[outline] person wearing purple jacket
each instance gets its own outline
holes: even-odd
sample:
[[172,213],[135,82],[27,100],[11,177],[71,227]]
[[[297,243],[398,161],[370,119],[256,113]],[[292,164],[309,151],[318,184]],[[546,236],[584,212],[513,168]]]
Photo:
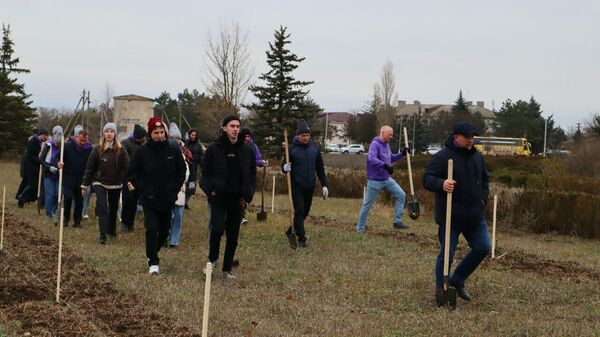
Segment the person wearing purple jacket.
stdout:
[[[248,145],[253,151],[255,159],[255,163],[256,167],[263,167],[268,166],[267,161],[262,159],[262,157],[258,147],[253,141],[251,130],[248,128],[242,128],[238,136],[238,141],[242,141]],[[249,221],[245,217],[246,209],[246,205],[244,205],[242,216],[241,225],[245,224]],[[256,174],[256,170],[254,170],[254,174]]]
[[381,190],[385,190],[396,199],[395,206],[393,227],[397,229],[405,229],[410,227],[402,222],[402,218],[406,194],[395,180],[390,176],[393,172],[392,163],[406,156],[407,148],[397,154],[393,154],[389,144],[393,138],[393,129],[389,126],[383,126],[380,130],[380,135],[374,138],[369,147],[367,163],[367,186],[363,204],[360,211],[357,227],[357,233],[364,233],[366,228],[366,222],[368,214]]

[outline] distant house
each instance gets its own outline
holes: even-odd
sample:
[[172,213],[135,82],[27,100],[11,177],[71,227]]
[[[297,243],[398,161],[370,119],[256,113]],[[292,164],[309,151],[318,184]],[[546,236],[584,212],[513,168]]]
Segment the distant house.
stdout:
[[348,124],[349,119],[354,115],[347,112],[324,112],[319,114],[318,118],[324,123],[328,123],[329,127],[328,129],[331,130],[333,129],[333,133],[328,131],[327,135],[326,144],[343,144],[347,142],[348,138],[347,136]]
[[[418,113],[420,108],[421,113],[425,116],[437,117],[441,113],[447,113],[452,110],[453,104],[422,104],[420,101],[416,100],[411,104],[407,104],[405,100],[399,100],[396,109],[396,117],[399,118],[405,116],[412,116]],[[472,113],[479,112],[483,117],[487,130],[491,129],[494,118],[494,114],[492,110],[485,108],[483,101],[477,101],[475,105],[472,101],[468,101],[467,106]]]
[[132,94],[128,95],[117,96],[113,97],[114,101],[114,121],[117,125],[118,130],[117,135],[119,139],[128,137],[133,131],[135,124],[139,124],[145,128],[146,128],[149,119],[154,116],[154,99]]

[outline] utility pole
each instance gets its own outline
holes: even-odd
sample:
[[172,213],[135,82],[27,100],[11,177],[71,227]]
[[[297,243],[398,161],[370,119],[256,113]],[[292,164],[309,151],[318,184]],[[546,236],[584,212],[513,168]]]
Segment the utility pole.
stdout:
[[543,153],[543,157],[546,157],[546,153],[547,137],[547,130],[548,118],[546,118],[545,121],[544,139]]
[[[412,156],[416,155],[415,154],[415,143],[416,145],[415,139],[416,121],[416,114],[414,114],[413,117],[413,129],[412,146]],[[419,106],[419,110],[420,112],[420,108]]]
[[326,145],[328,137],[328,112],[325,112],[326,117],[325,122],[325,130],[324,135],[325,133],[324,140],[324,144]]
[[402,148],[401,144],[403,131],[402,126],[402,117],[400,117],[399,120],[399,127],[398,144],[398,150],[400,153]]

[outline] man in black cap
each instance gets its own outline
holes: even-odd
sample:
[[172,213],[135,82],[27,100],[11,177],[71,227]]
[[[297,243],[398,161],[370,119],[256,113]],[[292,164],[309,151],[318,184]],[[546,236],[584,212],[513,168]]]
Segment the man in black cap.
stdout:
[[19,189],[20,193],[17,194],[16,198],[18,201],[18,207],[23,207],[25,202],[32,202],[37,200],[37,194],[40,166],[39,155],[41,150],[42,144],[47,141],[49,132],[47,128],[41,127],[38,132],[29,138],[26,150],[24,164],[23,180]]
[[[484,210],[487,204],[489,194],[488,181],[488,175],[482,154],[474,146],[474,136],[478,134],[474,126],[467,122],[457,122],[454,126],[451,134],[445,142],[445,148],[435,154],[425,170],[423,179],[423,183],[426,189],[435,193],[435,220],[438,225],[438,236],[440,244],[440,250],[436,262],[436,285],[438,289],[444,286],[443,273],[446,203],[447,193],[453,193],[452,200],[452,214],[449,256],[450,265],[452,263],[459,236],[462,232],[469,245],[470,249],[468,253],[450,276],[449,282],[451,286],[456,288],[459,296],[467,302],[471,297],[465,288],[465,281],[479,265],[490,251],[491,245],[484,216]],[[453,179],[448,179],[448,159],[453,159],[454,163],[453,172]]]
[[254,154],[249,146],[242,141],[238,140],[238,136],[240,129],[240,119],[236,116],[229,116],[223,119],[221,136],[209,145],[202,159],[202,168],[201,187],[207,196],[210,210],[209,225],[209,252],[208,259],[212,264],[214,269],[219,256],[220,244],[222,235],[226,234],[226,244],[222,269],[224,277],[231,279],[236,277],[232,272],[233,263],[238,241],[243,206],[252,201],[255,187],[255,171]]
[[[311,207],[314,188],[316,180],[316,176],[318,176],[322,189],[323,198],[326,199],[329,193],[327,185],[327,178],[325,173],[323,161],[320,150],[315,144],[310,141],[310,129],[305,120],[299,120],[298,125],[293,143],[289,150],[290,163],[286,163],[283,159],[282,172],[291,172],[292,182],[292,195],[294,210],[294,229],[298,239],[298,243],[302,248],[308,245],[304,227],[304,221],[308,215]],[[296,241],[293,236],[292,227],[287,229],[286,234],[293,248]]]
[[[123,183],[122,194],[121,226],[121,231],[126,232],[131,232],[134,228],[135,217],[139,196],[137,189],[130,191],[127,185],[129,178],[125,178],[128,180]],[[135,123],[133,132],[131,136],[121,142],[122,145],[128,153],[129,158],[133,158],[134,154],[141,145],[145,143],[147,132],[141,125]]]

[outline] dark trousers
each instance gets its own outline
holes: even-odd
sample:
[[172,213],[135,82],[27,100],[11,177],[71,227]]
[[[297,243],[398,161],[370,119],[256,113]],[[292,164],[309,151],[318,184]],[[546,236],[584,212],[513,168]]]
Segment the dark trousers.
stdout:
[[116,221],[118,209],[118,205],[121,189],[107,189],[101,186],[96,185],[94,188],[96,195],[96,215],[99,219],[99,227],[100,235],[104,236],[107,234],[116,235]]
[[127,227],[128,230],[132,231],[134,228],[135,217],[137,209],[137,205],[139,197],[137,191],[137,190],[130,191],[125,185],[122,190],[122,202],[121,221],[123,225]]
[[[455,226],[451,226],[450,238],[449,261],[449,270],[452,263],[459,236],[462,233],[468,243],[470,249],[456,268],[450,277],[450,282],[456,285],[463,285],[465,281],[474,271],[489,253],[491,249],[491,243],[488,234],[486,221],[483,218],[478,224],[469,226],[467,225]],[[438,236],[440,244],[440,251],[436,261],[436,287],[442,287],[444,282],[443,277],[444,250],[445,236],[445,225],[440,225],[438,231]]]
[[146,229],[145,237],[146,245],[146,254],[149,266],[152,265],[159,265],[159,259],[158,254],[162,246],[168,237],[171,221],[172,213],[172,209],[164,210],[159,210],[146,206],[143,207],[144,215],[144,222]]
[[313,189],[308,190],[294,185],[292,188],[292,195],[294,210],[294,229],[299,240],[302,241],[306,240],[304,225],[304,221],[309,214],[312,203],[313,193]]
[[237,247],[240,228],[241,216],[243,207],[238,200],[229,200],[225,201],[220,201],[209,203],[210,213],[210,221],[209,226],[210,230],[209,243],[209,261],[214,263],[219,257],[220,244],[222,235],[225,233],[226,237],[226,242],[223,265],[222,271],[231,271],[235,253]]
[[[37,201],[37,192],[39,175],[39,171],[36,172],[33,172],[26,175],[23,179],[19,188],[19,192],[16,198],[23,203]],[[43,192],[41,195],[44,196]]]
[[[77,184],[73,185],[75,186],[63,185],[64,207],[65,210],[64,215],[64,222],[65,226],[68,225],[70,219],[71,211],[73,211],[73,219],[75,225],[80,225],[81,221],[83,205],[83,198],[80,187],[81,183]],[[74,200],[74,207],[72,210],[72,204]]]

